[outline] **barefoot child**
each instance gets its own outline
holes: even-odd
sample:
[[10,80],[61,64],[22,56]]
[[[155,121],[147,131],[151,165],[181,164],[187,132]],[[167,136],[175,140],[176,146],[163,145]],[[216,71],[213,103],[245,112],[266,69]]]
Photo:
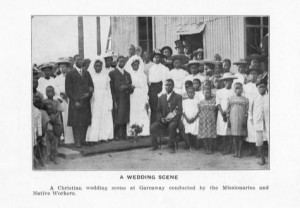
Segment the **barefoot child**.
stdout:
[[184,138],[186,142],[187,147],[191,150],[190,140],[195,141],[198,131],[198,109],[197,107],[199,102],[197,98],[195,98],[195,92],[193,88],[191,87],[190,86],[187,90],[188,99],[184,100],[182,106],[183,104],[183,119],[182,119],[184,126],[185,131],[184,134]]
[[203,139],[207,154],[211,154],[212,152],[212,139],[216,138],[216,118],[215,114],[216,110],[216,102],[215,98],[211,95],[211,91],[210,88],[205,88],[203,92],[204,96],[204,100],[201,100],[199,104],[198,103],[199,115],[198,139]]
[[260,80],[256,85],[258,89],[259,93],[259,95],[255,97],[251,105],[250,104],[249,115],[249,120],[253,125],[255,130],[256,144],[257,150],[260,156],[260,161],[259,159],[258,164],[262,165],[266,164],[263,151],[263,141],[264,137],[266,137],[268,141],[269,131],[268,133],[269,125],[269,97],[267,93],[266,94],[267,88],[267,84],[266,80]]
[[231,136],[232,135],[235,148],[235,152],[234,157],[242,158],[242,153],[243,137],[247,136],[247,120],[248,114],[249,102],[247,98],[241,95],[243,91],[243,87],[241,83],[237,82],[234,86],[235,91],[235,95],[229,98],[229,105],[227,111],[227,117],[228,127],[230,131]]
[[222,142],[221,148],[222,150],[222,154],[224,155],[229,154],[229,138],[228,133],[227,118],[226,114],[228,106],[229,98],[234,95],[234,93],[232,89],[232,84],[234,79],[238,79],[229,72],[225,73],[221,79],[220,77],[220,81],[223,81],[225,85],[225,88],[224,88],[217,90],[216,95],[216,104],[218,109],[217,126],[217,134],[221,140]]

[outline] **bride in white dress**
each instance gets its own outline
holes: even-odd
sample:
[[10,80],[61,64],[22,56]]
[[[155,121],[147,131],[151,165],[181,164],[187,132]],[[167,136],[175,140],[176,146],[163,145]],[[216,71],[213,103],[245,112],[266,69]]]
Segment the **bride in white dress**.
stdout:
[[112,98],[110,86],[110,79],[108,73],[105,73],[104,70],[105,62],[103,58],[98,55],[92,62],[89,67],[88,70],[92,78],[94,85],[94,89],[93,96],[91,99],[91,105],[92,119],[91,124],[88,128],[86,139],[87,142],[97,142],[103,140],[105,141],[109,139],[113,139],[113,131],[112,108]]
[[144,65],[143,61],[140,57],[135,55],[130,58],[127,63],[125,69],[131,76],[132,81],[132,85],[135,87],[134,91],[130,96],[130,121],[127,128],[128,135],[131,135],[131,126],[134,124],[138,124],[139,126],[143,126],[143,131],[138,135],[142,136],[146,136],[150,135],[150,112],[147,111],[148,108],[150,110],[148,103],[148,89],[147,80],[146,76],[144,72]]

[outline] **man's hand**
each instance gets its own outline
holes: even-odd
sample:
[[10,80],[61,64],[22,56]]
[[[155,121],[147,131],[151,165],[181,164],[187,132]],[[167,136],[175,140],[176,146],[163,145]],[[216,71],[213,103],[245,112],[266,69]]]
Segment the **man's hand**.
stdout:
[[117,109],[118,107],[116,100],[115,102],[114,100],[114,109]]
[[245,129],[247,129],[247,121],[243,122],[242,128],[243,127]]

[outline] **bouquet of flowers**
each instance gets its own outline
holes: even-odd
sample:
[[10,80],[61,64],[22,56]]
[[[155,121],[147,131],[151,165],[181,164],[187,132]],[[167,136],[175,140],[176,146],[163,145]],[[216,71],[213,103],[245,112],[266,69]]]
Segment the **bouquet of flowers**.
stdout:
[[131,129],[130,130],[131,134],[134,138],[135,139],[134,142],[136,143],[138,135],[143,131],[143,125],[141,126],[137,124],[134,124],[130,126]]

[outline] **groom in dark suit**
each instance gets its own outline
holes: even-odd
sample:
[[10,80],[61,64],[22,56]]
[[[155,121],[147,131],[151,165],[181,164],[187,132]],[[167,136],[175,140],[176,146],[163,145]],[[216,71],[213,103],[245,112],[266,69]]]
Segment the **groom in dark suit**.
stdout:
[[90,100],[92,96],[94,88],[93,82],[91,77],[88,71],[84,70],[82,67],[83,60],[81,56],[76,55],[74,59],[75,63],[73,70],[67,73],[65,83],[66,93],[69,99],[69,111],[67,124],[72,127],[76,148],[80,148],[82,143],[85,142],[87,129],[91,122],[91,113]]
[[177,94],[173,91],[174,85],[174,81],[171,79],[167,79],[165,84],[165,88],[167,93],[160,96],[158,100],[157,116],[157,120],[151,125],[150,132],[152,140],[152,149],[153,151],[158,149],[157,137],[162,135],[165,130],[168,130],[169,139],[171,148],[171,153],[175,153],[175,145],[176,129],[178,128],[182,114],[182,95]]

